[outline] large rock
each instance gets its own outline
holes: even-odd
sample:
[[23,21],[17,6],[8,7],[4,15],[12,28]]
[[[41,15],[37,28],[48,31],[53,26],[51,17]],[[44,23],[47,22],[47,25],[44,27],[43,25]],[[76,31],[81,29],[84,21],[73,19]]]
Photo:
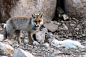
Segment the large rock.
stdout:
[[41,13],[39,12],[43,13],[43,16],[44,22],[52,20],[55,14],[56,2],[58,0],[19,0],[16,5],[17,6],[13,7],[10,13],[11,17],[16,16],[31,16],[31,14],[36,13]]
[[45,32],[43,31],[39,31],[37,32],[36,33],[36,38],[38,42],[43,43],[44,43],[45,37]]
[[16,49],[13,54],[13,57],[35,57],[30,53],[21,49]]
[[12,56],[14,50],[13,47],[10,46],[10,45],[2,43],[1,41],[0,43],[0,55],[11,56]]
[[45,23],[44,26],[45,27],[52,32],[54,32],[58,29],[58,25],[56,25],[52,23]]
[[12,16],[10,16],[10,12],[12,8],[12,6],[13,8],[18,0],[0,0],[0,22],[4,22]]
[[68,14],[72,17],[75,17],[79,19],[84,18],[86,18],[86,0],[64,0],[65,2],[64,6],[65,4],[65,10],[67,13]]

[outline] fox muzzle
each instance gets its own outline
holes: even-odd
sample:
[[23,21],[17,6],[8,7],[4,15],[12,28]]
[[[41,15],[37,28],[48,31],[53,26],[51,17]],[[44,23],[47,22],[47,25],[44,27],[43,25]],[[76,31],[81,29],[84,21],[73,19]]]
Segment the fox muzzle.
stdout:
[[35,27],[39,27],[39,25],[35,25]]

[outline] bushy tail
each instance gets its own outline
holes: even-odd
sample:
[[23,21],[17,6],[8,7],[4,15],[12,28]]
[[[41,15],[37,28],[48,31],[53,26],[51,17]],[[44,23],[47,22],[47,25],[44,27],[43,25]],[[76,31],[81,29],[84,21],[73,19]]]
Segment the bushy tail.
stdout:
[[4,33],[4,39],[7,39],[7,33],[6,28],[5,26]]

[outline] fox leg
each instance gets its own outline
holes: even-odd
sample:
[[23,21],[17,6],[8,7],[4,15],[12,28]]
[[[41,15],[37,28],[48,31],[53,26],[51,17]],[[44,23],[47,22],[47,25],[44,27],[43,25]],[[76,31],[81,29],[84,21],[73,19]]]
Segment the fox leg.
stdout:
[[29,43],[30,45],[33,44],[32,41],[31,34],[32,33],[28,32]]
[[17,39],[18,43],[21,43],[20,34],[20,30],[16,30],[15,32],[17,36]]
[[14,30],[10,32],[7,32],[7,39],[11,40],[13,34],[15,30]]

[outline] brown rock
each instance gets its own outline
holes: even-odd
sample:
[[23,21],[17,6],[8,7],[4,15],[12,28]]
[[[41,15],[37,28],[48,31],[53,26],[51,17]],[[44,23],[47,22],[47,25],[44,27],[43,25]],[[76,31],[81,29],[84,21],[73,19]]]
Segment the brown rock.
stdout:
[[46,27],[49,31],[54,32],[58,29],[58,25],[57,25],[50,23],[46,23],[45,22],[44,27]]
[[10,46],[10,45],[2,43],[1,41],[0,43],[0,55],[11,56],[12,56],[14,50],[13,47]]
[[15,6],[15,5],[18,0],[0,0],[0,22],[4,22],[10,18],[10,12],[13,6]]
[[72,16],[70,17],[75,17],[79,19],[84,18],[86,18],[86,0],[65,0],[65,9],[68,15]]

